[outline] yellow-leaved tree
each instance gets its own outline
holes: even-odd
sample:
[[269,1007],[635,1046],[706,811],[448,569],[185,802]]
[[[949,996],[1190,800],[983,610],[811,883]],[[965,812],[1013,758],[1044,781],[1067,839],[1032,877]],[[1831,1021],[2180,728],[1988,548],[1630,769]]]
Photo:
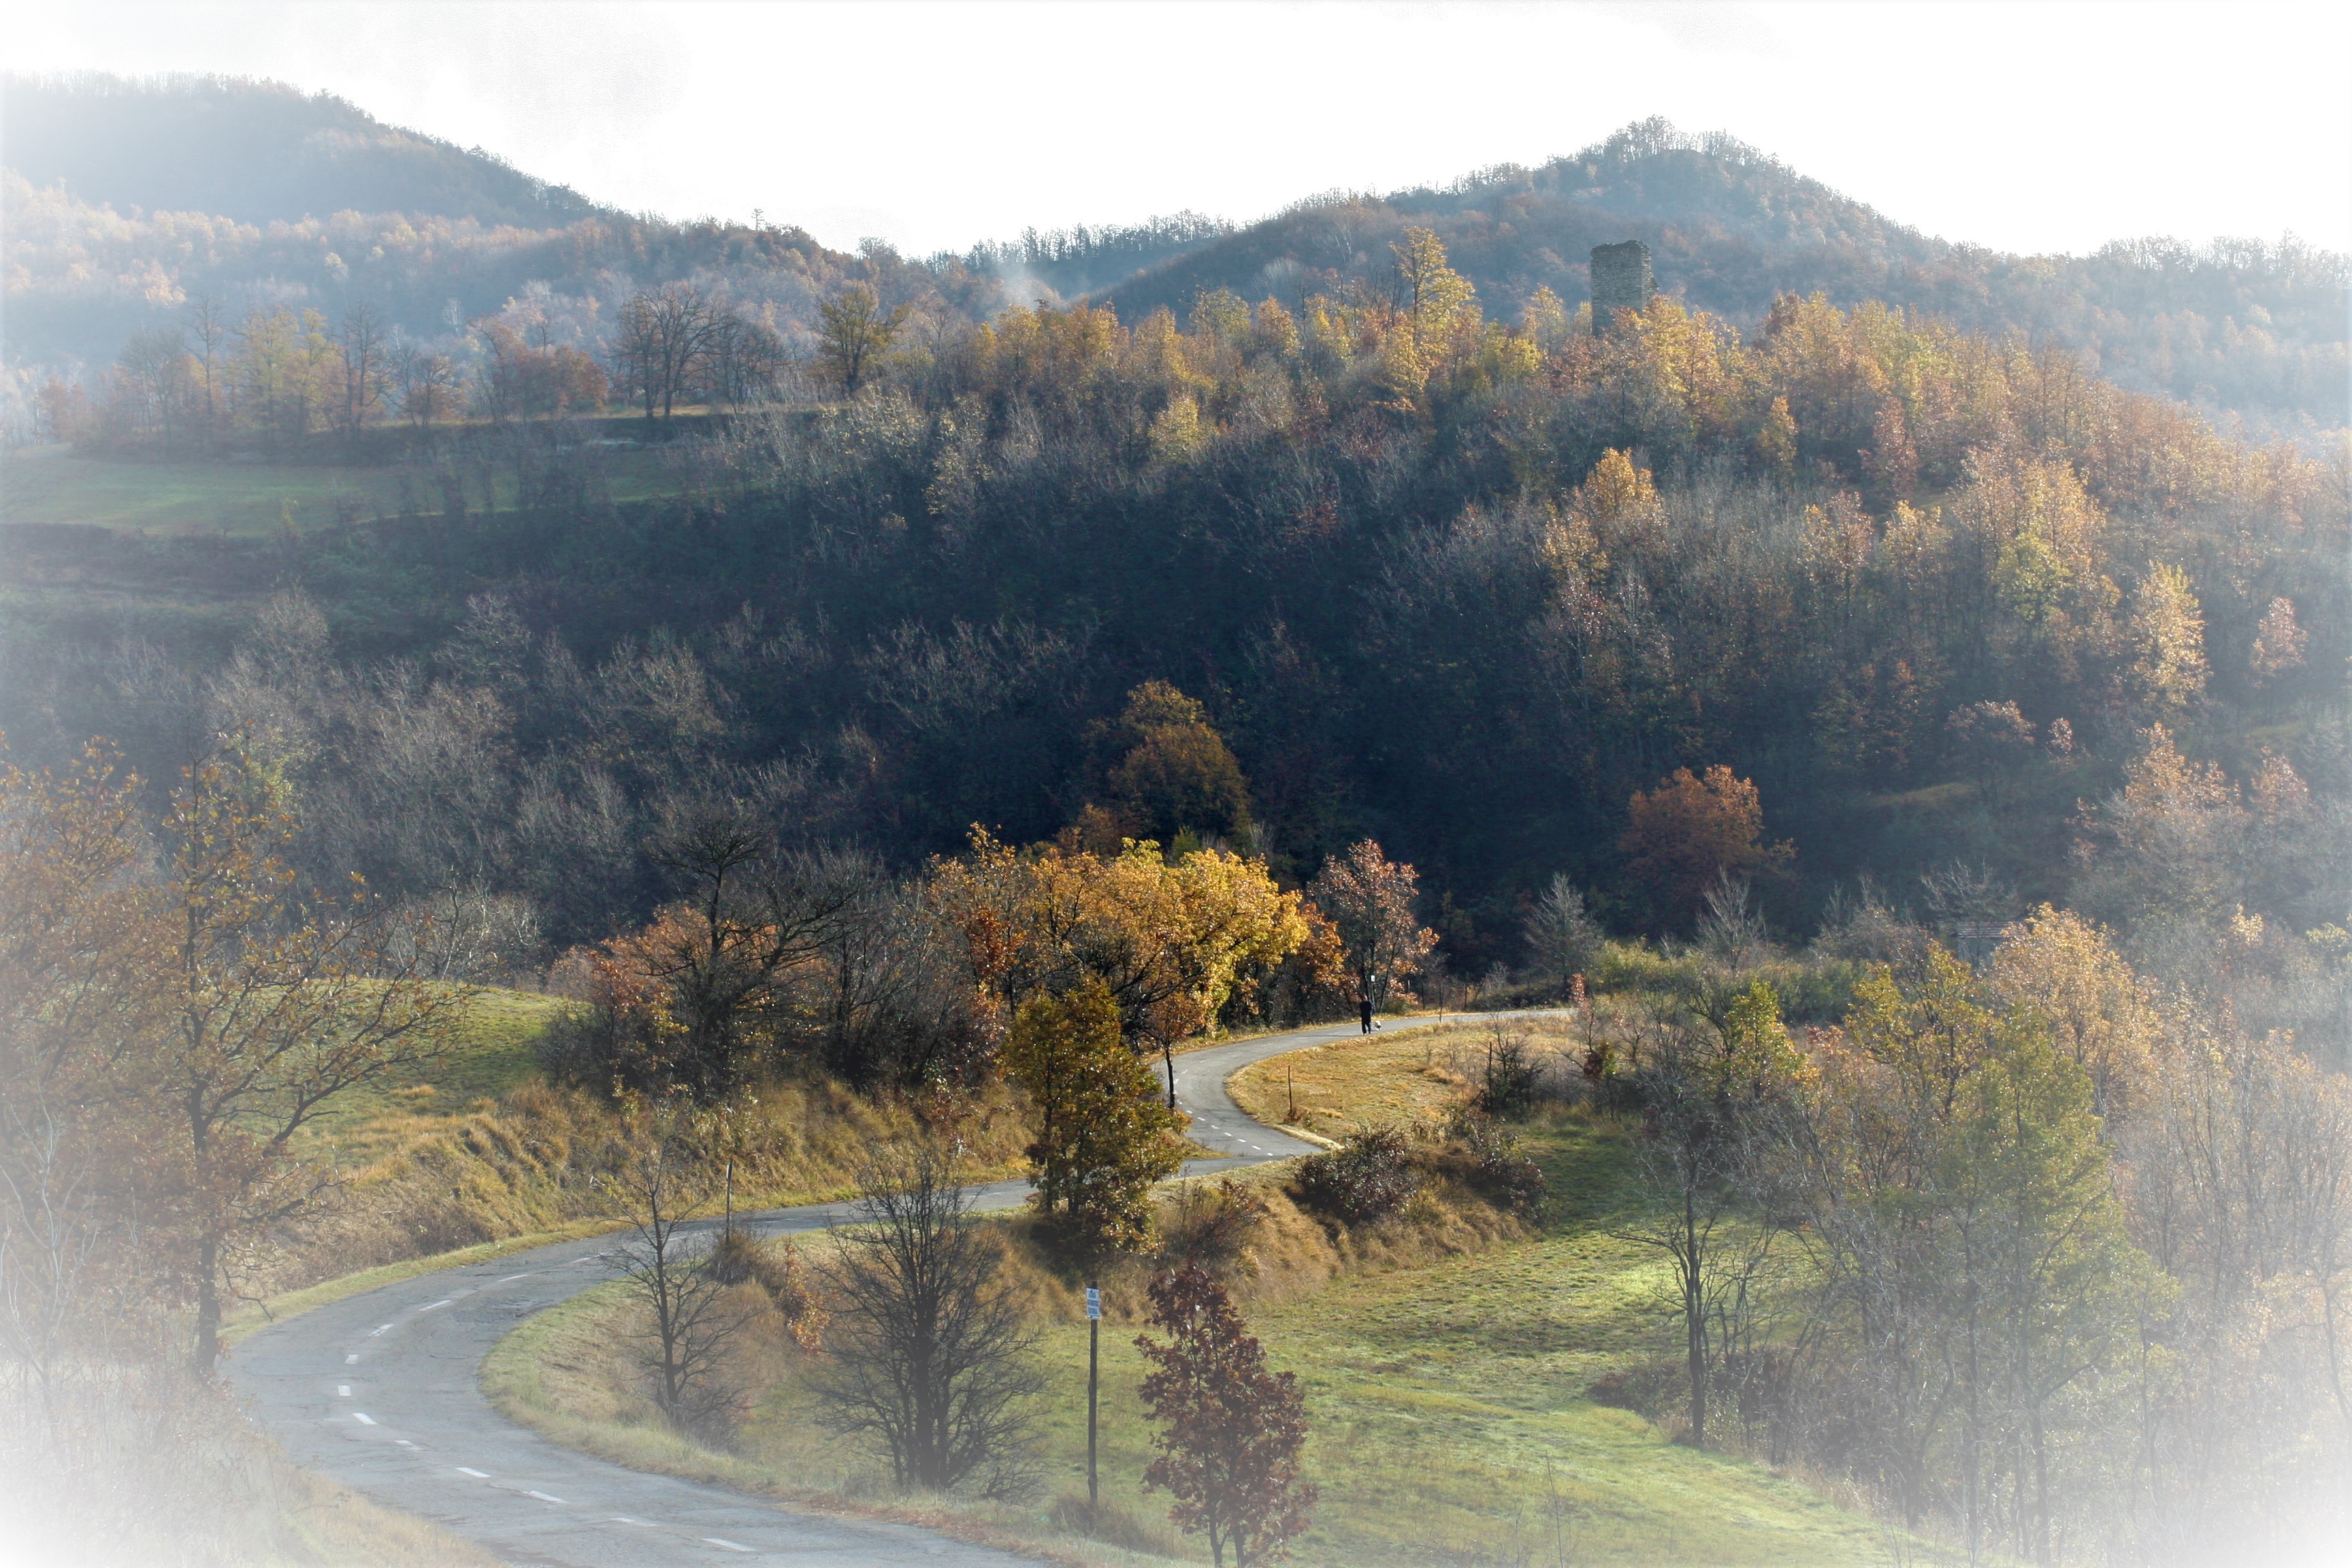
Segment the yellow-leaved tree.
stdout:
[[1178,1115],[1156,1103],[1150,1068],[1122,1039],[1118,1008],[1102,980],[1091,976],[1063,995],[1040,991],[1023,1003],[1007,1035],[1002,1060],[1008,1079],[1028,1095],[1036,1117],[1037,1132],[1028,1150],[1035,1185],[1034,1205],[1067,1247],[1087,1258],[1141,1246],[1150,1233],[1149,1192],[1152,1184],[1180,1169],[1184,1156]]
[[1117,855],[1099,855],[1055,844],[1016,852],[976,827],[968,856],[934,864],[935,895],[964,933],[980,984],[1008,1011],[1039,991],[1066,992],[1089,977],[1102,983],[1118,1011],[1122,1038],[1135,1050],[1158,1048],[1167,1061],[1170,1105],[1173,1106],[1172,1046],[1211,1026],[1242,990],[1299,947],[1308,934],[1298,895],[1278,889],[1263,862],[1215,848],[1195,850],[1171,861],[1155,842],[1129,840]]

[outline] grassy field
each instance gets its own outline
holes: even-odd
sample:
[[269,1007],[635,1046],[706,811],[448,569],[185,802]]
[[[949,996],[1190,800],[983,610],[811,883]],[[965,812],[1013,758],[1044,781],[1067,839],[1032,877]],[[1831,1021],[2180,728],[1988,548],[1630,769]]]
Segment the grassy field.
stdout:
[[[1547,1215],[1534,1237],[1407,1268],[1354,1268],[1312,1289],[1274,1291],[1246,1306],[1276,1366],[1297,1371],[1309,1394],[1311,1471],[1324,1497],[1297,1558],[1308,1564],[1820,1564],[1931,1561],[1934,1554],[1759,1464],[1681,1447],[1652,1421],[1590,1397],[1609,1373],[1644,1373],[1672,1362],[1676,1333],[1661,1309],[1662,1264],[1655,1255],[1610,1234],[1633,1210],[1626,1133],[1612,1121],[1577,1112],[1528,1135],[1550,1181]],[[625,1460],[785,1495],[883,1505],[878,1463],[824,1434],[786,1356],[728,1452],[701,1448],[661,1428],[638,1392],[625,1346],[631,1303],[607,1289],[531,1321],[492,1356],[484,1384],[501,1405],[557,1438]],[[1381,1034],[1295,1056],[1304,1124],[1339,1134],[1364,1122],[1438,1118],[1463,1091],[1456,1058],[1480,1044],[1483,1026]],[[1116,1563],[1141,1558],[1057,1530],[1054,1500],[1083,1495],[1085,1330],[1072,1300],[1052,1296],[1043,1310],[1046,1491],[1035,1506],[919,1509],[989,1538],[1029,1541],[1076,1561]],[[1136,1323],[1117,1322],[1104,1331],[1104,1493],[1130,1524],[1111,1533],[1145,1556],[1205,1557],[1165,1529],[1166,1500],[1139,1490],[1150,1436],[1137,1405]],[[1241,1074],[1236,1089],[1246,1104],[1288,1094],[1285,1058]]]
[[[129,461],[79,456],[64,447],[21,447],[0,460],[0,522],[96,525],[142,534],[273,535],[290,523],[306,533],[348,517],[367,518],[392,512],[400,500],[397,473],[386,467],[230,461]],[[665,452],[615,448],[601,458],[614,500],[640,500],[675,492],[678,484]],[[499,479],[499,506],[512,505],[512,475]]]
[[1328,1140],[1339,1140],[1360,1128],[1385,1125],[1432,1131],[1441,1127],[1466,1093],[1498,1028],[1546,1054],[1568,1048],[1571,1026],[1564,1016],[1491,1022],[1442,1023],[1402,1029],[1393,1024],[1380,1033],[1265,1059],[1234,1075],[1225,1087],[1238,1105],[1261,1121],[1297,1128]]
[[419,1068],[354,1089],[339,1098],[310,1129],[310,1141],[346,1166],[371,1163],[436,1122],[484,1108],[483,1104],[539,1076],[536,1041],[566,1004],[547,994],[488,989],[470,1001],[448,1051]]

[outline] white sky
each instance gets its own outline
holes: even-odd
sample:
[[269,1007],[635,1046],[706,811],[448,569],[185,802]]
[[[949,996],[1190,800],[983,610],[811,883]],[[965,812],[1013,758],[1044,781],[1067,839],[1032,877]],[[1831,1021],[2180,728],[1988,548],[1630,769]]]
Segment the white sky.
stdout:
[[2072,3],[1541,4],[1154,3],[582,3],[152,5],[0,0],[0,57],[11,69],[191,70],[267,76],[344,95],[383,120],[499,153],[522,168],[629,209],[799,223],[835,247],[880,235],[913,255],[1075,222],[1121,222],[1189,207],[1244,221],[1330,187],[1383,190],[1577,150],[1628,121],[1660,112],[1688,131],[1725,129],[1897,219],[1947,237],[2015,250],[2084,251],[2115,237],[2302,237],[2352,249],[2352,5]]

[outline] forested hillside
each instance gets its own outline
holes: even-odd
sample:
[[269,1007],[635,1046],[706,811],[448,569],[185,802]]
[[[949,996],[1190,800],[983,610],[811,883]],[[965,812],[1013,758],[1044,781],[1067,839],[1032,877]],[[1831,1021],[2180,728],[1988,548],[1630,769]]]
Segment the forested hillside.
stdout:
[[1155,306],[1183,310],[1200,291],[1222,287],[1290,300],[1367,273],[1408,225],[1431,227],[1487,300],[1515,310],[1543,287],[1570,300],[1587,295],[1589,248],[1634,237],[1652,247],[1661,289],[1744,328],[1759,322],[1780,295],[1823,293],[1841,307],[1874,302],[1933,315],[1967,330],[2072,350],[2094,373],[2293,436],[2346,426],[2346,289],[2352,277],[2345,257],[2288,242],[2230,241],[2200,249],[2169,240],[2116,242],[2086,258],[2013,256],[1920,235],[1726,135],[1690,136],[1653,120],[1534,169],[1507,165],[1471,174],[1443,189],[1314,198],[1122,282],[1106,297],[1129,317]]
[[[194,1517],[236,1418],[164,1365],[213,1374],[239,1300],[558,1225],[626,1225],[643,1363],[609,1353],[623,1318],[572,1319],[610,1368],[548,1428],[564,1441],[806,1488],[815,1432],[859,1506],[915,1485],[929,1525],[985,1492],[988,1524],[1174,1550],[1074,1492],[1034,1508],[991,1479],[1076,1443],[1021,1411],[1076,1355],[1080,1282],[1257,1367],[1261,1546],[1296,1539],[1308,1562],[1850,1560],[2298,1565],[2345,1539],[2352,1194],[2352,454],[2342,427],[2344,258],[2263,249],[2018,260],[1925,240],[1737,145],[1645,125],[1560,163],[1381,199],[1325,198],[1245,230],[1190,215],[915,260],[776,228],[359,209],[286,220],[112,208],[7,171],[10,430],[0,601],[0,1350],[25,1369],[0,1436],[38,1493],[145,1471],[138,1524]],[[1187,1160],[1178,1085],[1261,1057],[1250,1112],[1345,1141],[1244,1184],[1153,1194]],[[733,1210],[837,1191],[857,1161],[864,1215],[963,1237],[950,1311],[922,1268],[753,1246]],[[882,1367],[949,1363],[895,1322],[991,1324],[955,1372],[986,1429],[952,1471],[872,1417]],[[53,1385],[203,1461],[172,1468],[57,1440]],[[985,1247],[953,1194],[1026,1144],[1035,1202]],[[1181,1422],[1118,1348],[1109,1498],[1145,1479],[1138,1410]],[[1647,237],[1664,288],[1595,314],[1582,257]],[[1274,1068],[1268,1026],[1355,1016],[1364,1034]],[[699,1258],[659,1251],[698,1204],[731,1222]],[[1456,1011],[1444,1035],[1371,1036],[1374,1011]],[[427,148],[450,203],[489,167]],[[1261,1281],[1262,1345],[1225,1292]],[[556,1342],[529,1331],[488,1387]],[[1192,1425],[1223,1444],[1241,1401]]]
[[269,81],[185,77],[137,80],[88,73],[58,78],[11,74],[0,79],[0,136],[8,166],[37,186],[62,185],[76,201],[123,213],[203,213],[250,226],[329,218],[341,212],[405,213],[503,226],[550,227],[598,215],[600,208],[575,192],[532,178],[489,153],[382,123],[347,100]]
[[[203,731],[244,725],[272,735],[312,805],[316,858],[412,890],[472,879],[529,898],[566,942],[642,913],[655,892],[635,847],[666,799],[733,778],[814,834],[859,837],[902,862],[957,847],[976,821],[1019,843],[1076,828],[1254,843],[1295,874],[1365,832],[1416,860],[1458,971],[1514,960],[1525,900],[1564,869],[1622,930],[1687,930],[1700,890],[1643,833],[1643,808],[1687,825],[1762,812],[1751,870],[1775,921],[1801,931],[1864,874],[1916,903],[1917,873],[1964,861],[1977,879],[1943,914],[1990,921],[2067,893],[2125,926],[2264,912],[2281,940],[2342,917],[2346,879],[2346,509],[2341,467],[2232,441],[2174,404],[2115,389],[2060,350],[2031,351],[1885,310],[1786,298],[1749,336],[1666,298],[1602,338],[1550,295],[1498,321],[1426,230],[1398,246],[1381,287],[1254,304],[1229,292],[1126,326],[1106,309],[1024,310],[929,340],[851,311],[831,330],[872,340],[854,391],[837,342],[808,401],[750,410],[671,447],[683,499],[617,509],[603,498],[596,449],[546,420],[508,419],[412,461],[402,516],[236,550],[226,543],[48,555],[47,580],[185,584],[284,590],[227,661],[194,673],[187,619],[158,609],[94,617],[86,594],[54,589],[13,618],[5,723],[20,748],[121,736],[154,777]],[[1110,721],[1149,679],[1197,700],[1240,780],[1211,789],[1173,762],[1125,774]],[[2167,857],[2195,859],[2194,896],[2148,891]]]
[[381,124],[351,104],[269,84],[188,79],[146,85],[97,77],[10,83],[0,209],[5,215],[7,328],[0,418],[20,441],[42,429],[34,395],[52,375],[91,391],[134,337],[184,329],[194,305],[238,316],[259,305],[332,321],[362,304],[406,344],[478,365],[489,323],[606,359],[632,292],[677,282],[721,300],[803,356],[812,351],[819,300],[856,279],[934,333],[967,328],[1008,306],[1094,299],[1131,322],[1153,308],[1186,312],[1204,290],[1300,302],[1347,285],[1385,287],[1390,247],[1409,225],[1431,228],[1495,313],[1514,315],[1545,288],[1571,303],[1586,298],[1589,247],[1633,237],[1651,245],[1663,290],[1749,331],[1781,295],[1822,293],[1840,307],[1882,302],[1988,335],[2069,349],[2094,374],[2188,402],[2221,419],[2311,444],[2347,424],[2347,258],[2288,243],[2119,243],[2087,258],[2010,256],[1921,236],[1725,135],[1693,138],[1650,121],[1536,170],[1504,166],[1440,190],[1317,196],[1243,229],[1192,212],[1125,226],[1078,226],[912,260],[877,242],[849,256],[793,227],[656,220],[608,211],[481,154]]

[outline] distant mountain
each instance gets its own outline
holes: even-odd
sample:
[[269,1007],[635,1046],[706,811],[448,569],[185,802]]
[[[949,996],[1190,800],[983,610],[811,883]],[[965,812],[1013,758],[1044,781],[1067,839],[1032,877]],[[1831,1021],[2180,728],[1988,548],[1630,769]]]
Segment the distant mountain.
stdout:
[[1940,317],[1969,329],[2066,345],[2111,379],[2289,435],[2346,425],[2347,258],[2298,245],[2229,242],[2200,250],[2169,241],[2119,242],[2086,258],[2015,256],[1925,236],[1726,135],[1688,136],[1654,119],[1626,128],[1598,145],[1533,169],[1507,165],[1473,174],[1445,188],[1312,198],[1262,222],[1214,236],[1096,292],[1125,319],[1162,305],[1181,311],[1203,292],[1227,288],[1253,300],[1271,293],[1287,300],[1391,269],[1389,245],[1410,225],[1433,228],[1493,313],[1511,315],[1541,287],[1574,308],[1589,298],[1589,252],[1594,245],[1637,237],[1650,245],[1659,288],[1747,329],[1758,325],[1779,295],[1822,292],[1844,307],[1874,300]]
[[384,124],[354,105],[328,94],[307,95],[284,83],[188,76],[135,80],[98,74],[33,78],[13,74],[0,79],[0,160],[37,187],[61,183],[84,203],[156,211],[201,212],[257,225],[330,216],[342,211],[470,217],[483,223],[547,229],[595,215],[602,209],[576,192],[535,179],[489,153]]

